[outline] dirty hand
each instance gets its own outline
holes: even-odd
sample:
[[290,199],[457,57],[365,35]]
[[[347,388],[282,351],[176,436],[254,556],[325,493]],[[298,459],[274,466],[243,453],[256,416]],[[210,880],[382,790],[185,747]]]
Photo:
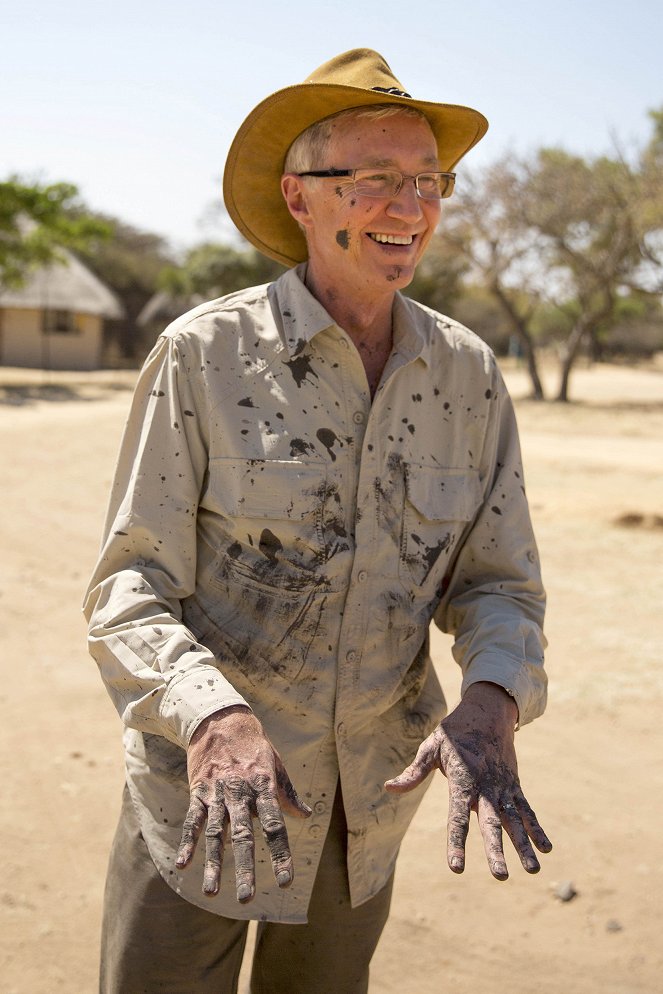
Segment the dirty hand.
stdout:
[[180,870],[190,863],[205,824],[206,858],[202,890],[212,897],[219,889],[223,857],[225,826],[229,823],[231,841],[235,860],[237,900],[242,903],[252,900],[255,894],[255,870],[253,817],[259,819],[271,856],[273,871],[279,887],[289,887],[293,879],[293,865],[283,813],[307,818],[312,812],[299,798],[278,755],[267,738],[258,719],[245,706],[233,706],[208,716],[194,732],[186,755],[190,788],[190,804],[184,823],[176,864]]
[[462,873],[465,866],[465,843],[469,829],[470,811],[476,811],[491,874],[499,880],[508,879],[508,872],[503,850],[502,827],[506,830],[527,872],[536,873],[541,868],[530,839],[540,852],[547,853],[553,848],[520,788],[514,742],[514,728],[517,718],[516,704],[503,689],[491,683],[477,683],[470,686],[458,706],[421,745],[413,762],[397,777],[385,783],[386,789],[393,792],[407,792],[422,782],[434,768],[439,768],[447,778],[449,787],[449,804],[447,842],[447,860],[451,871]]

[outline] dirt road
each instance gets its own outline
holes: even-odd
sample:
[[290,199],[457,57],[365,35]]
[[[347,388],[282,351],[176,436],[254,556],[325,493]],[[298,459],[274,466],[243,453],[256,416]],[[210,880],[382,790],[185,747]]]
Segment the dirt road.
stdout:
[[[563,406],[517,401],[528,487],[549,593],[549,643],[550,702],[547,716],[517,733],[523,787],[556,846],[537,878],[529,878],[511,858],[512,878],[502,885],[490,879],[476,831],[471,835],[469,869],[459,878],[447,871],[444,858],[445,782],[434,783],[403,847],[392,916],[373,965],[373,994],[653,994],[661,990],[663,883],[663,666],[663,370],[597,367],[576,374],[572,393],[581,403]],[[96,553],[113,463],[128,402],[131,376],[108,373],[88,377],[1,370],[0,379],[0,451],[2,470],[0,604],[2,652],[0,751],[4,800],[0,817],[4,850],[0,888],[0,989],[7,994],[93,994],[96,988],[99,916],[106,857],[119,804],[122,776],[120,726],[86,650],[80,600]],[[435,635],[436,660],[450,701],[457,700],[459,680],[445,636]],[[522,371],[506,373],[516,398],[527,391]],[[565,903],[553,895],[556,885],[571,882],[578,896]]]

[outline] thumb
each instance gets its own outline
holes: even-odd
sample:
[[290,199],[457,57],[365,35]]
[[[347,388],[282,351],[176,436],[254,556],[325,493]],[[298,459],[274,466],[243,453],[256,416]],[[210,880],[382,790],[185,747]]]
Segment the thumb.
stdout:
[[430,773],[433,767],[422,763],[415,758],[415,761],[403,770],[401,774],[385,782],[384,786],[387,791],[395,793],[405,793],[410,791],[416,787],[424,781]]
[[406,793],[421,784],[436,767],[434,743],[433,737],[429,736],[420,746],[412,763],[403,770],[401,774],[385,782],[386,790],[395,793]]

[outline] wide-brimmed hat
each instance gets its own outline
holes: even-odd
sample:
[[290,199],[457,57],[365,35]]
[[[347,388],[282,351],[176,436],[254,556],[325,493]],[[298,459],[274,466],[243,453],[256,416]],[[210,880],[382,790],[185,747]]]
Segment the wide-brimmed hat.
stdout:
[[489,123],[481,113],[468,107],[418,100],[407,94],[382,56],[369,49],[355,49],[333,58],[317,69],[303,83],[281,89],[261,102],[248,116],[240,128],[231,146],[225,167],[223,187],[225,204],[232,219],[242,234],[261,252],[289,266],[307,259],[306,239],[286,206],[280,188],[286,154],[293,141],[311,125],[331,115],[350,108],[389,103],[416,108],[425,115],[436,138],[441,171],[449,171],[485,134]]

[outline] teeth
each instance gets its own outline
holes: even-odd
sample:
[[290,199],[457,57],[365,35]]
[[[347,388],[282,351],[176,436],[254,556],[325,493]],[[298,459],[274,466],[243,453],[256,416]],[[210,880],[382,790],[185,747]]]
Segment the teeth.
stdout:
[[403,245],[410,245],[413,240],[412,236],[405,235],[401,236],[371,233],[370,237],[374,240],[381,243]]

